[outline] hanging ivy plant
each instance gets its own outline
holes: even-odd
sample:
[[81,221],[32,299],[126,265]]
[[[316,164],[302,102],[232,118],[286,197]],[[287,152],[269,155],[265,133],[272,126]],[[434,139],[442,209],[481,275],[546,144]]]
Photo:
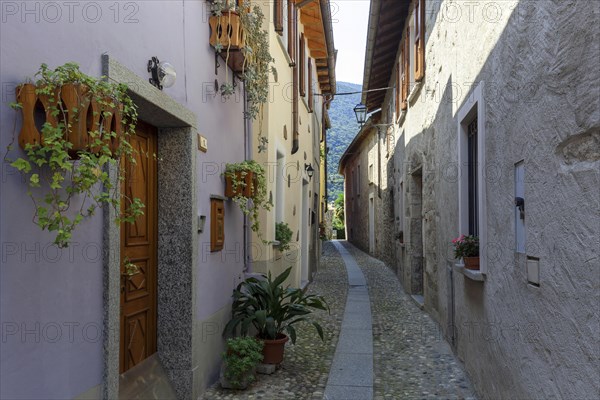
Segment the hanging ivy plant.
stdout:
[[[134,151],[128,139],[134,133],[137,120],[137,110],[124,85],[111,83],[103,79],[98,80],[81,72],[76,63],[68,63],[53,70],[43,63],[36,75],[35,87],[31,83],[17,87],[17,101],[11,104],[12,108],[23,115],[23,125],[18,139],[25,152],[25,156],[10,160],[9,155],[15,141],[17,122],[5,159],[24,176],[29,186],[27,194],[31,197],[35,210],[32,221],[43,230],[55,233],[54,243],[61,248],[67,247],[72,239],[73,231],[84,219],[94,214],[97,208],[107,204],[114,207],[118,215],[116,223],[133,222],[137,216],[143,214],[143,203],[137,198],[128,198],[118,189],[126,174],[121,164],[125,159],[135,165]],[[25,122],[33,120],[33,107],[31,101],[38,107],[41,100],[44,108],[46,119],[41,129]],[[118,182],[112,182],[107,171],[108,165],[115,165],[118,172]],[[66,89],[77,87],[77,96],[66,97]],[[26,109],[19,99],[27,99]],[[79,138],[75,147],[73,137]],[[122,199],[126,205],[121,212]]]
[[[248,1],[238,6],[234,0],[213,0],[212,5],[213,15],[223,18],[231,18],[231,12],[235,12],[239,15],[241,27],[243,31],[243,45],[241,51],[244,57],[241,76],[245,84],[246,99],[248,104],[245,117],[254,120],[258,120],[258,149],[259,153],[265,150],[268,139],[262,134],[263,106],[269,99],[269,73],[277,74],[272,64],[274,60],[269,51],[269,40],[268,31],[263,29],[264,15],[259,5],[250,5]],[[228,76],[226,71],[226,82],[220,86],[221,95],[227,98],[233,93],[233,86],[228,81]],[[229,41],[227,47],[220,44],[215,45],[215,50],[219,53],[226,51],[225,59],[228,60],[230,55],[231,50]]]
[[[232,199],[240,208],[243,213],[249,216],[251,223],[251,229],[261,237],[259,218],[260,209],[270,210],[272,205],[269,200],[267,194],[267,182],[265,170],[260,164],[253,160],[247,160],[239,163],[226,164],[226,168],[223,175],[228,179],[232,180],[233,189],[236,193]],[[247,183],[245,177],[251,171],[254,176],[254,187],[248,196],[244,194]]]

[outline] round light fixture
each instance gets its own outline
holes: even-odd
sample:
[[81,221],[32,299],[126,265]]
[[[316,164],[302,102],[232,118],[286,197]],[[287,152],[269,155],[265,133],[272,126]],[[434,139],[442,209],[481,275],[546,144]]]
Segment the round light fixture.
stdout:
[[152,76],[149,80],[149,82],[160,90],[173,86],[176,80],[176,71],[174,67],[169,63],[165,62],[160,62],[157,57],[152,57],[152,59],[148,61],[148,71]]

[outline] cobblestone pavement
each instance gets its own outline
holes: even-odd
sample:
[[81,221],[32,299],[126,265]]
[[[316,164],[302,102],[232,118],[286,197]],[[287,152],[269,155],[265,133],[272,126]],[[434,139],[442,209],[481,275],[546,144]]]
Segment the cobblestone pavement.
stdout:
[[[403,290],[394,273],[380,261],[369,256],[346,242],[342,243],[359,264],[367,281],[372,313],[374,372],[374,400],[476,399],[475,393],[464,370],[441,335],[436,323],[423,311],[418,308],[414,302]],[[223,390],[217,383],[204,394],[205,400],[222,399],[249,400],[260,399],[271,400],[322,399],[339,336],[347,294],[347,276],[344,262],[332,243],[325,243],[320,269],[309,289],[310,293],[324,295],[331,307],[331,315],[319,312],[316,316],[326,331],[326,340],[322,343],[313,332],[312,326],[300,326],[296,346],[288,344],[285,351],[285,357],[280,369],[272,375],[258,375],[257,381],[245,391]]]
[[319,271],[309,287],[309,293],[323,295],[331,308],[331,315],[320,311],[314,316],[324,328],[326,338],[324,342],[319,339],[312,325],[302,325],[297,327],[297,340],[295,345],[287,344],[283,362],[280,369],[272,375],[257,375],[257,381],[245,391],[223,390],[218,382],[203,395],[205,400],[222,399],[251,400],[255,399],[276,400],[294,400],[298,399],[321,400],[324,392],[338,339],[345,306],[347,291],[347,276],[344,263],[339,254],[332,243],[326,242],[323,247],[324,253],[321,259]]
[[414,302],[403,290],[393,271],[380,261],[369,256],[346,242],[341,242],[355,258],[367,280],[371,304],[374,354],[374,390],[375,400],[394,399],[410,400],[423,399],[476,399],[475,393],[463,368],[452,352],[436,324],[425,312],[418,308]]

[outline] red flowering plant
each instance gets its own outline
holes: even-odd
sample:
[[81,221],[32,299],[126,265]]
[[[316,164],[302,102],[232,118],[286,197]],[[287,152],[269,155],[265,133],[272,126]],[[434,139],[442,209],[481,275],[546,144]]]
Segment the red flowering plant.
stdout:
[[462,235],[458,238],[451,240],[455,247],[454,254],[456,259],[461,259],[467,257],[479,257],[479,237],[471,235],[468,236]]

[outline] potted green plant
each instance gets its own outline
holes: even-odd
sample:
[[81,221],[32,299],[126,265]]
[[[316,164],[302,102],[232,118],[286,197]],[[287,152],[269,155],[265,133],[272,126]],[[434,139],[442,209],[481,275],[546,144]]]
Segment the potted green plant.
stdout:
[[453,242],[455,248],[454,253],[456,259],[463,259],[465,268],[472,270],[479,270],[479,240],[477,236],[469,235],[470,236],[461,235],[461,236],[451,241]]
[[[135,152],[128,139],[134,133],[137,121],[137,110],[124,85],[117,84],[83,74],[76,63],[68,63],[53,70],[43,63],[36,75],[37,80],[19,85],[16,89],[16,101],[10,105],[21,116],[22,122],[17,141],[16,130],[5,159],[23,175],[29,187],[27,192],[35,207],[33,220],[40,228],[56,234],[54,242],[61,249],[69,245],[75,228],[105,203],[115,208],[118,216],[116,223],[134,222],[137,216],[143,214],[143,203],[137,198],[127,198],[124,191],[118,191],[119,182],[123,180],[125,172],[121,165],[124,160],[135,161]],[[24,152],[18,153],[16,159],[9,159],[16,140]],[[118,174],[116,179],[111,178],[106,170],[111,165]],[[36,122],[37,110],[44,120]],[[123,202],[127,205],[121,208]]]
[[286,222],[278,222],[275,226],[275,239],[278,243],[278,247],[280,251],[285,251],[290,248],[289,244],[292,238],[293,233]]
[[226,164],[225,172],[223,173],[226,183],[225,196],[230,197],[240,208],[242,212],[250,217],[252,230],[260,234],[259,213],[261,208],[263,209],[270,210],[272,205],[269,201],[267,194],[267,183],[265,170],[260,164],[253,160],[247,160],[239,163]]
[[235,389],[242,390],[247,388],[255,379],[256,367],[263,359],[262,351],[264,343],[252,337],[243,336],[234,338],[227,339],[227,346],[226,351],[222,353],[223,363],[220,379],[221,386],[226,389]]
[[262,275],[261,279],[249,278],[239,284],[233,293],[232,317],[224,329],[224,335],[232,335],[240,328],[242,336],[248,334],[251,325],[257,330],[257,338],[264,342],[263,355],[264,355],[263,364],[281,364],[283,357],[285,344],[289,339],[295,345],[297,335],[295,325],[300,322],[304,321],[313,325],[319,337],[324,340],[323,330],[320,324],[310,318],[310,315],[315,309],[329,311],[329,308],[323,296],[307,295],[305,290],[282,285],[289,276],[292,269],[291,267],[273,279],[270,273],[266,276]]

